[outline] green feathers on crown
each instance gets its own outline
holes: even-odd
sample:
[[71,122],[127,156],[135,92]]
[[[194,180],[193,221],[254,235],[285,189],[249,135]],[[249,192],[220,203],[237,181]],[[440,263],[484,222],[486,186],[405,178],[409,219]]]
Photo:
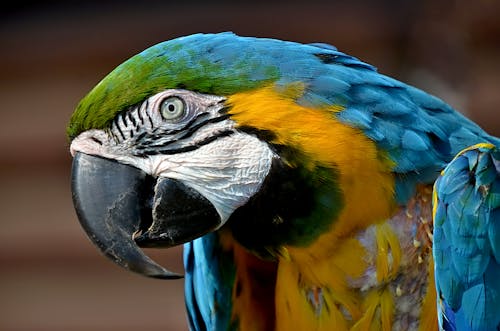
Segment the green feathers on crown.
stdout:
[[127,60],[110,73],[81,100],[72,116],[67,131],[70,141],[83,131],[91,129],[101,129],[107,127],[117,114],[128,107],[138,103],[163,90],[170,88],[182,88],[209,94],[226,95],[253,88],[278,78],[278,70],[276,66],[262,64],[260,59],[247,50],[234,44],[237,37],[229,33],[214,35],[205,35],[199,34],[164,42],[151,47]]

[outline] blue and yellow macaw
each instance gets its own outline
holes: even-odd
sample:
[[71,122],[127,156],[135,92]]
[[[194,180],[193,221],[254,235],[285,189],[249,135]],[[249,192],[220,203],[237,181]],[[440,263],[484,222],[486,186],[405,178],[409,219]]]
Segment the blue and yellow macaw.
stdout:
[[[447,330],[482,330],[499,328],[498,256],[498,157],[490,153],[500,142],[438,98],[377,72],[375,68],[326,44],[305,44],[222,33],[190,35],[158,44],[130,58],[109,74],[80,102],[67,127],[73,156],[72,183],[73,199],[79,220],[91,239],[106,256],[127,269],[155,278],[177,278],[182,276],[168,270],[148,258],[139,247],[170,247],[184,243],[185,292],[189,326],[193,330],[437,330],[438,325]],[[440,179],[433,194],[433,185],[443,169],[453,160]],[[480,149],[469,149],[453,159],[458,152],[477,143]],[[433,236],[433,200],[437,227]]]

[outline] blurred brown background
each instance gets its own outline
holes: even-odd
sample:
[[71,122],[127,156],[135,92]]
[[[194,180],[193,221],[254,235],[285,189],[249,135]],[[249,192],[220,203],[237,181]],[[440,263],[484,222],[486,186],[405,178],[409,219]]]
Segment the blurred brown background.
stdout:
[[[197,32],[233,31],[242,35],[273,37],[304,42],[326,42],[377,66],[380,71],[436,94],[476,121],[491,133],[500,135],[500,118],[497,110],[500,105],[500,1],[493,1],[333,1],[324,2],[310,0],[302,2],[255,2],[239,5],[232,2],[190,1],[52,1],[35,3],[12,2],[3,7],[0,19],[0,330],[39,330],[43,331],[74,330],[186,330],[181,281],[162,281],[146,279],[126,272],[104,259],[86,238],[76,219],[72,206],[69,188],[70,159],[65,134],[67,121],[78,100],[107,73],[124,60],[147,47],[164,40]],[[151,251],[155,260],[181,271],[181,250]]]

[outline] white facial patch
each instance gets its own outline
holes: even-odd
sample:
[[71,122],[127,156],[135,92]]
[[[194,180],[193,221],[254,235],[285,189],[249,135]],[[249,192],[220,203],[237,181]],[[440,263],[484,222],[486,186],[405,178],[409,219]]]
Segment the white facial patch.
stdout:
[[176,179],[200,193],[214,205],[224,224],[235,210],[246,203],[260,188],[270,170],[273,158],[278,157],[265,142],[252,135],[238,131],[235,123],[224,111],[224,98],[216,96],[200,94],[190,91],[173,89],[162,91],[136,106],[117,115],[107,129],[96,129],[83,132],[73,140],[70,149],[73,156],[79,152],[103,157],[136,167],[153,176]]
[[81,152],[117,160],[136,167],[155,177],[165,177],[180,180],[186,185],[196,190],[212,203],[221,217],[221,225],[225,223],[237,208],[244,205],[260,188],[270,170],[273,159],[277,156],[266,143],[251,135],[237,132],[225,137],[221,137],[210,143],[188,152],[167,155],[161,154],[144,157],[136,157],[128,155],[113,155],[102,145],[95,142],[91,137],[99,137],[104,140],[104,132],[97,130],[92,130],[82,134],[74,140],[71,146],[71,153]]
[[273,158],[277,157],[267,144],[255,137],[244,133],[235,133],[226,137],[222,137],[211,143],[190,152],[171,155],[155,155],[150,157],[151,166],[155,173],[152,175],[177,179],[199,192],[213,204],[220,216],[223,224],[227,221],[232,213],[239,207],[247,203],[250,198],[258,191],[270,170]]

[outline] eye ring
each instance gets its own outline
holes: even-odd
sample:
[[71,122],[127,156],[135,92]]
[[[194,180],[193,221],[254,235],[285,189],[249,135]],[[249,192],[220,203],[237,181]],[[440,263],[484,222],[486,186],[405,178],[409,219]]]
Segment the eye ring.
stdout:
[[161,116],[165,120],[169,121],[173,121],[181,119],[185,115],[186,111],[186,106],[184,101],[182,98],[175,96],[170,96],[161,101],[159,108]]

